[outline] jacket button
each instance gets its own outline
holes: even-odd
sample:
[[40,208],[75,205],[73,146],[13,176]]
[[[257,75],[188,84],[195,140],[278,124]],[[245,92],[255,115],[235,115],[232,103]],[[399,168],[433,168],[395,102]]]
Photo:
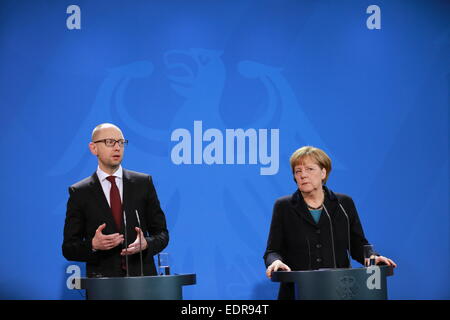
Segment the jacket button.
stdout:
[[319,249],[323,246],[321,244],[317,244],[316,247],[317,248]]
[[317,258],[316,260],[319,264],[320,262],[321,264],[322,260],[321,258]]

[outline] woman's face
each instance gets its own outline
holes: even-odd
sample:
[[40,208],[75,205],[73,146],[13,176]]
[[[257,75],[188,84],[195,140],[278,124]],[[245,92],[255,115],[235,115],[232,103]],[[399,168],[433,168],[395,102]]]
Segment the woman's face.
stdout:
[[304,193],[309,193],[316,190],[322,189],[322,182],[326,176],[326,169],[324,168],[321,169],[319,165],[315,161],[309,157],[305,157],[301,159],[299,164],[294,167],[294,177],[300,191]]

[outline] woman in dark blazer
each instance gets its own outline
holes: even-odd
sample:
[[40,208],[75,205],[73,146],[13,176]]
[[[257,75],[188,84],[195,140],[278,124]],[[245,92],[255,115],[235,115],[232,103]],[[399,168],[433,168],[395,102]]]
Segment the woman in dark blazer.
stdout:
[[[324,151],[307,145],[294,152],[290,159],[291,166],[295,181],[298,187],[297,191],[291,195],[277,199],[274,206],[272,220],[264,259],[267,268],[266,275],[270,278],[273,271],[284,270],[314,270],[324,268],[344,268],[351,267],[349,255],[361,264],[365,264],[363,249],[369,243],[365,237],[358,214],[353,201],[350,197],[343,194],[335,193],[326,187],[325,184],[331,171],[331,161]],[[281,283],[278,299],[294,299],[294,285],[287,283]],[[396,266],[393,261],[374,252],[375,263]]]

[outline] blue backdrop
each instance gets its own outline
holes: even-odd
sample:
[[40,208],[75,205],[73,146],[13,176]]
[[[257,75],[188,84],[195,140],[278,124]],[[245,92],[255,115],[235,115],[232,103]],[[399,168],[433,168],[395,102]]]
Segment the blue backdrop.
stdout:
[[[254,1],[248,0],[162,1],[9,1],[0,2],[0,50],[1,156],[0,295],[3,299],[82,299],[80,293],[66,288],[67,267],[75,263],[64,260],[61,249],[68,186],[95,172],[96,160],[86,148],[94,125],[109,121],[121,127],[128,141],[123,167],[152,174],[167,219],[171,240],[167,248],[174,273],[197,273],[199,284],[183,289],[186,299],[276,299],[277,286],[265,278],[263,257],[275,199],[295,191],[288,159],[293,150],[307,144],[323,148],[334,160],[328,187],[353,196],[368,238],[383,255],[393,258],[399,265],[395,276],[389,279],[390,299],[449,299],[449,156],[450,8],[449,1],[333,1]],[[231,145],[225,135],[238,132],[242,128],[250,137],[244,147]],[[176,133],[183,133],[183,152],[177,152],[182,140]],[[375,3],[378,9],[366,10]]]

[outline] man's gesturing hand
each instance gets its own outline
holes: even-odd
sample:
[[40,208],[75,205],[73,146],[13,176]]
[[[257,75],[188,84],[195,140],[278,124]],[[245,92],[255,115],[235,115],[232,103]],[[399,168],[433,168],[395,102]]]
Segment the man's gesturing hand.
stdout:
[[94,238],[92,240],[92,248],[95,250],[109,250],[114,248],[120,244],[124,241],[124,238],[122,234],[116,233],[108,235],[103,235],[102,230],[106,227],[106,223],[104,223],[98,227],[95,234]]
[[[133,243],[129,245],[127,249],[123,249],[121,253],[121,255],[131,255],[137,253],[142,250],[145,250],[148,246],[148,244],[141,229],[137,227],[135,227],[137,234],[136,240]],[[140,241],[139,239],[140,236]]]

